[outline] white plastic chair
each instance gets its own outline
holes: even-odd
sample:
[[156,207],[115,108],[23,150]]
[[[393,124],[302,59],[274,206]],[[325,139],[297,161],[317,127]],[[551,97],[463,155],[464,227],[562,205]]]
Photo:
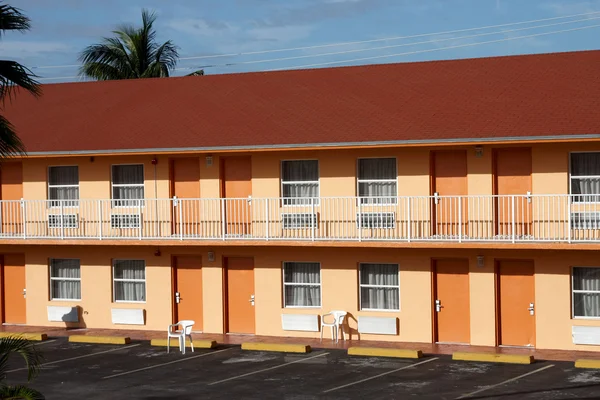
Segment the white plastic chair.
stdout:
[[[188,337],[190,341],[191,347],[191,351],[194,352],[193,342],[191,336],[192,328],[196,321],[190,320],[183,320],[169,326],[168,330],[167,347],[167,352],[171,351],[170,350],[170,338],[178,338],[179,342],[179,347],[182,354],[185,354],[185,338]],[[181,327],[181,329],[174,329],[178,327]]]
[[[321,330],[320,335],[321,341],[323,338],[323,331],[324,327],[330,327],[332,331],[332,340],[335,340],[336,344],[338,341],[338,332],[341,326],[342,328],[347,314],[347,312],[338,310],[335,310],[321,316]],[[324,318],[328,316],[333,316],[333,322],[326,322]],[[342,330],[342,339],[345,340],[343,333],[343,329]]]

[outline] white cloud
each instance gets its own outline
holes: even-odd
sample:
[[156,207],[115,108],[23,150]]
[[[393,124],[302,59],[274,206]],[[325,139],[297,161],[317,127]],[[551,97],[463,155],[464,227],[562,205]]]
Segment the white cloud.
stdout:
[[32,56],[49,53],[65,52],[69,52],[73,50],[71,46],[61,42],[45,41],[2,41],[0,44],[0,51],[4,57],[23,57]]
[[553,13],[560,16],[580,14],[593,12],[600,11],[600,0],[577,1],[563,0],[564,1],[557,0],[555,1],[545,2],[540,5],[541,8],[548,10]]

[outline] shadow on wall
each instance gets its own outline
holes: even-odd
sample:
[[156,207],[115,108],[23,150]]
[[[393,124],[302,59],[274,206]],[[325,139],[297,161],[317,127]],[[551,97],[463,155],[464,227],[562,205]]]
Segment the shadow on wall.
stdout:
[[360,340],[360,334],[358,330],[358,322],[355,316],[351,313],[347,313],[345,321],[341,328],[344,336],[345,340]]
[[85,321],[84,316],[82,316],[88,312],[84,312],[82,307],[78,306],[74,306],[69,313],[65,313],[62,318],[62,320],[65,324],[65,329],[79,329],[87,327]]

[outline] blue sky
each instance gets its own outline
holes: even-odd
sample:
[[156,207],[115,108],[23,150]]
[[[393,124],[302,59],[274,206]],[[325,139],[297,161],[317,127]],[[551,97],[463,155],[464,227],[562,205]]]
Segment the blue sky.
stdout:
[[[1,57],[15,59],[30,67],[41,77],[71,77],[77,75],[77,68],[65,67],[48,69],[35,67],[77,64],[77,55],[86,45],[96,42],[103,36],[110,36],[112,30],[120,23],[139,23],[141,9],[145,7],[156,11],[159,17],[156,26],[160,41],[171,39],[179,46],[182,57],[265,51],[279,49],[423,34],[548,18],[600,11],[600,0],[168,0],[9,0],[5,3],[22,9],[32,20],[32,30],[24,34],[10,33],[2,37],[0,44]],[[600,28],[436,51],[428,50],[600,24],[600,14],[590,16],[599,19],[516,32],[505,31],[530,26],[522,25],[486,30],[312,49],[180,61],[178,75],[189,73],[191,69],[209,65],[217,66],[204,68],[207,74],[256,71],[342,61],[339,65],[397,62],[593,49],[600,48]],[[346,60],[426,50],[421,53],[352,62]],[[401,44],[405,46],[377,50],[361,51],[365,49]],[[460,38],[488,32],[497,32],[493,35],[472,38]],[[318,54],[353,50],[352,53],[323,56]],[[258,60],[303,57],[295,59],[252,63]],[[567,19],[542,22],[538,24],[558,24]],[[64,78],[45,82],[69,81],[75,78]],[[590,17],[577,17],[570,20],[578,20]],[[408,44],[426,41],[431,43]]]

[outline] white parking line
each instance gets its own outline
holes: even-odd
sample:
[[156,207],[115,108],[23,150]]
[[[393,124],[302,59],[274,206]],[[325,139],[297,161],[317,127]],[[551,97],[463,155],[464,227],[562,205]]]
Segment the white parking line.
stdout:
[[39,342],[40,343],[35,343],[35,347],[36,347],[46,344],[50,343],[55,342],[58,340],[56,339],[50,339],[52,340],[47,340]]
[[[109,350],[97,352],[80,356],[50,362],[41,364],[42,368],[46,366],[64,362],[79,359],[90,357],[97,355],[102,354],[113,352],[130,348],[140,346],[141,344],[132,345],[121,347]],[[7,371],[6,373],[14,372],[28,369],[26,368],[20,368]]]
[[474,395],[494,388],[517,380],[533,374],[537,373],[555,366],[556,365],[552,364],[524,374],[504,381],[497,384],[491,385],[470,393],[461,396],[456,399],[460,399],[467,398]]
[[218,350],[198,355],[172,361],[151,366],[125,372],[103,377],[102,379],[108,379],[138,372],[155,368],[176,363],[182,362],[202,357],[218,353],[232,349],[228,348],[226,349]]
[[215,385],[221,383],[248,376],[275,369],[287,366],[293,364],[303,362],[309,360],[327,355],[328,353],[323,353],[318,355],[282,364],[252,372],[228,378],[207,384],[210,385]]
[[440,358],[432,358],[427,360],[420,362],[412,364],[390,371],[367,378],[354,382],[323,391],[323,393],[327,393],[344,388],[365,382],[374,379],[387,375],[403,370],[414,367],[439,359]]

